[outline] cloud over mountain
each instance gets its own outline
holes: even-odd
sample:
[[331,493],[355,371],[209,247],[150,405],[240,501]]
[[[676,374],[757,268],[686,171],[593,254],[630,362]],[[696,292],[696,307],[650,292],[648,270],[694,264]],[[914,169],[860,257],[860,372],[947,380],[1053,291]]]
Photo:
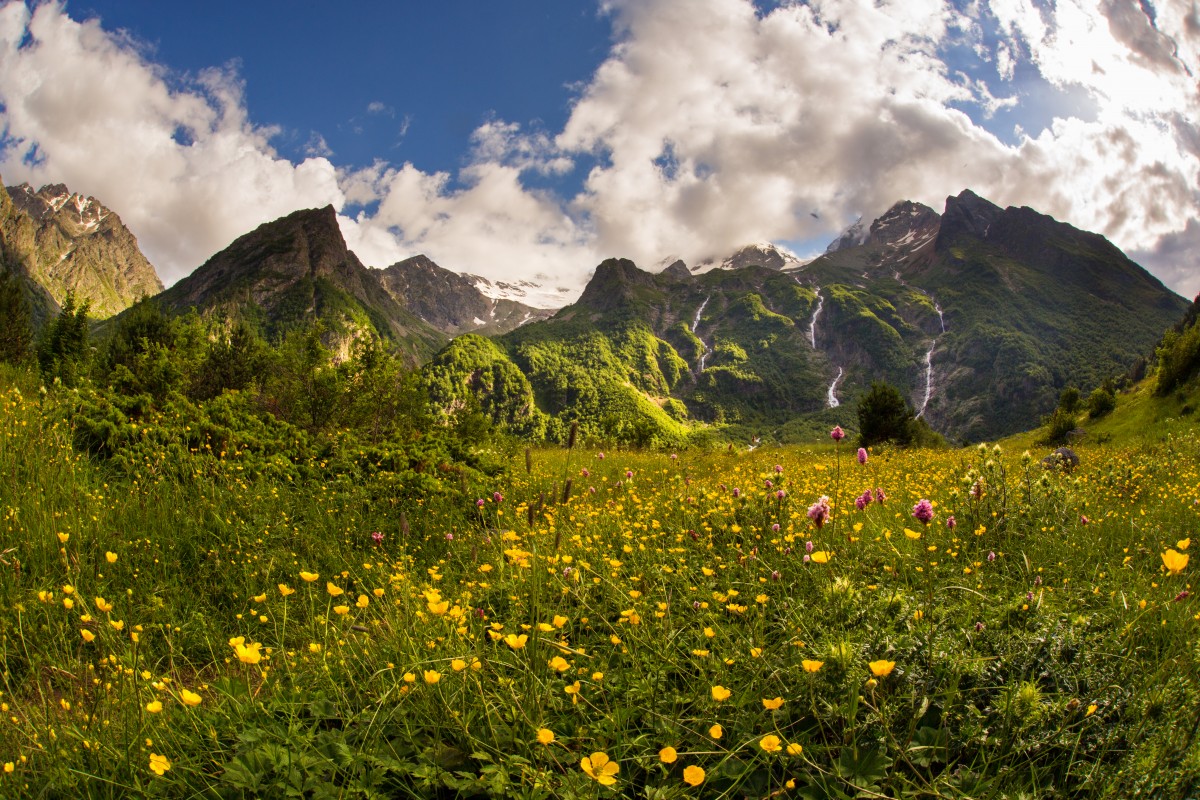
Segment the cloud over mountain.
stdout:
[[[252,120],[235,67],[214,68],[195,75],[172,74],[129,35],[71,19],[63,5],[11,2],[0,9],[0,170],[7,182],[64,182],[117,208],[167,282],[176,279],[243,232],[297,208],[334,204],[351,247],[369,264],[383,266],[420,251],[444,265],[494,278],[533,279],[578,289],[599,258],[618,254],[651,265],[670,252],[693,262],[760,240],[826,242],[860,215],[870,220],[901,197],[935,206],[967,186],[1003,204],[1028,205],[1079,227],[1104,233],[1184,294],[1200,291],[1200,242],[1188,222],[1200,216],[1200,107],[1195,78],[1200,68],[1200,15],[1179,3],[1150,7],[1127,0],[1061,0],[1050,8],[1024,0],[779,3],[754,5],[746,0],[607,0],[601,6],[614,25],[615,42],[605,61],[583,86],[561,131],[500,119],[484,119],[454,174],[381,161],[365,169],[338,168],[321,146],[299,164],[281,157],[271,145],[279,130]],[[587,172],[580,191],[568,180],[574,169]]]

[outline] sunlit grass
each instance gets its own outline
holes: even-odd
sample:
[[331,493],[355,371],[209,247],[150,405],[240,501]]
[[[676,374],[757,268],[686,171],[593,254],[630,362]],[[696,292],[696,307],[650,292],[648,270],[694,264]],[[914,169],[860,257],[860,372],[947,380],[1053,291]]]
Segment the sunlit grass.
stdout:
[[[577,448],[516,456],[505,478],[423,502],[394,503],[376,482],[280,483],[245,478],[199,454],[138,482],[116,478],[74,451],[56,398],[8,390],[0,401],[0,648],[3,652],[0,795],[349,796],[793,796],[1124,796],[1136,790],[1178,797],[1196,789],[1200,684],[1199,607],[1191,592],[1200,474],[1193,434],[1150,445],[1082,448],[1076,473],[1045,472],[1034,455],[995,450],[874,452],[863,466],[844,445],[737,452],[627,453]],[[807,512],[826,495],[833,517],[817,529]],[[934,506],[928,526],[912,516],[921,498]]]

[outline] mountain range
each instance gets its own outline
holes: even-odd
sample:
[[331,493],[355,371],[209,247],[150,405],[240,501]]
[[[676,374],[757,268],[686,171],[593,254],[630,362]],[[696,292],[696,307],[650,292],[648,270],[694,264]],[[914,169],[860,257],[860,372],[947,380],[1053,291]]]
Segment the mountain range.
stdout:
[[1064,385],[1091,388],[1145,354],[1189,305],[1100,236],[1073,228],[1028,208],[1001,208],[968,191],[947,199],[943,211],[901,201],[868,226],[859,221],[809,263],[771,244],[757,244],[693,267],[671,258],[653,274],[622,258],[600,263],[578,300],[556,311],[535,308],[510,297],[538,287],[498,285],[447,270],[420,254],[381,270],[365,267],[344,242],[333,207],[298,211],[244,234],[165,292],[130,232],[100,202],[52,185],[36,191],[24,185],[0,193],[0,260],[25,280],[41,318],[54,313],[69,289],[90,302],[96,317],[119,313],[143,296],[171,313],[197,312],[219,322],[246,320],[269,338],[320,320],[328,343],[342,356],[356,338],[378,335],[426,370],[435,402],[447,410],[475,402],[499,423],[526,435],[558,437],[574,419],[599,436],[646,443],[683,440],[703,421],[786,437],[818,422],[851,421],[856,399],[877,379],[894,384],[933,428],[955,440],[984,440],[1031,427],[1051,409]]

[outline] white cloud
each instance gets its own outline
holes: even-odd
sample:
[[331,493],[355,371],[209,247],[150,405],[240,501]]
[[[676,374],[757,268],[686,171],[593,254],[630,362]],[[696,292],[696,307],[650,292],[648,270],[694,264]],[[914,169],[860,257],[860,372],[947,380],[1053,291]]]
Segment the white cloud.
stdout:
[[9,140],[0,158],[0,170],[7,182],[63,182],[76,191],[95,195],[116,211],[139,238],[140,246],[170,284],[237,236],[266,221],[301,207],[343,203],[333,166],[326,158],[311,158],[297,165],[277,156],[269,143],[275,131],[248,122],[240,83],[227,71],[207,70],[183,89],[171,89],[159,67],[147,61],[123,39],[107,33],[95,21],[79,23],[69,18],[59,3],[42,4],[31,14],[22,2],[0,7],[0,100],[3,104],[2,122]]
[[[1200,201],[1199,13],[1185,4],[1162,4],[1153,22],[1129,0],[1061,0],[1052,6],[1027,0],[979,0],[960,12],[941,0],[823,0],[756,10],[748,0],[604,0],[617,37],[608,58],[585,84],[562,131],[547,131],[493,118],[475,131],[464,165],[455,175],[381,161],[364,170],[334,169],[324,140],[314,133],[308,160],[294,165],[270,146],[275,129],[252,124],[233,70],[210,70],[190,80],[168,75],[122,37],[70,19],[60,4],[41,4],[32,15],[20,1],[0,8],[0,121],[11,140],[0,161],[6,181],[59,182],[99,197],[122,214],[168,282],[255,225],[302,207],[350,204],[371,209],[341,220],[347,240],[365,262],[380,267],[421,251],[448,267],[504,280],[535,279],[577,290],[602,256],[627,256],[649,266],[670,252],[695,262],[753,241],[831,238],[862,213],[869,219],[902,197],[940,207],[946,196],[968,187],[998,203],[1031,206],[1146,255],[1148,265],[1181,292],[1196,289],[1192,253]],[[1085,120],[1063,115],[1047,124],[1022,117],[1016,69],[1026,61],[1049,86],[1086,97],[1095,112]],[[983,118],[1004,110],[1019,127],[1041,132],[1006,145],[959,109],[978,108]],[[991,83],[946,60],[947,44],[963,45],[996,67],[1000,79]],[[581,193],[571,198],[529,188],[558,180],[580,164],[592,165]],[[370,114],[395,113],[380,99],[367,106]],[[984,28],[1000,30],[1000,43],[985,41]]]

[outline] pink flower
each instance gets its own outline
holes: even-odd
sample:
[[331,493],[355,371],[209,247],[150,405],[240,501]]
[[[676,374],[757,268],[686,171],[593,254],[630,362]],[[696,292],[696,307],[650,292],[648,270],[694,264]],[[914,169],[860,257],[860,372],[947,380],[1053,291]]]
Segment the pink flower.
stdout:
[[503,495],[497,491],[493,493],[493,501],[496,503],[501,503],[504,499]]
[[582,468],[581,473],[582,477],[586,477],[585,478],[590,476],[590,471],[586,468]]
[[375,531],[371,533],[371,537],[377,545],[384,540],[384,534],[379,531]]
[[782,473],[784,467],[780,464],[776,464],[774,468],[774,470],[777,474]]
[[597,456],[599,458],[598,459],[602,460],[606,457],[605,456],[603,452],[599,452]]
[[839,426],[835,426],[835,427],[830,433],[830,437],[836,442],[840,442],[845,436],[845,432]]
[[776,499],[781,500],[787,495],[784,489],[780,489],[775,492]]
[[858,463],[865,465],[868,461],[868,454],[866,449],[860,447],[857,452],[857,457]]
[[946,523],[947,527],[951,530],[955,529],[957,524],[954,515],[951,515],[947,518]]
[[877,487],[875,490],[875,501],[882,504],[886,501],[886,496],[882,488]]
[[445,534],[445,539],[448,541],[453,541],[454,537],[453,533],[449,532]]
[[486,501],[482,498],[480,498],[476,500],[476,505],[478,508],[482,508],[485,504]]
[[810,540],[805,542],[805,546],[806,552],[810,554],[814,551],[815,547],[814,543]]
[[740,497],[740,489],[736,487],[732,490],[732,495],[735,499],[736,498]]
[[929,500],[925,499],[921,499],[913,508],[912,512],[912,516],[927,526],[931,521],[934,515],[933,507]]
[[630,470],[626,470],[625,475],[626,479],[631,479],[633,476],[633,472]]
[[820,529],[830,516],[831,512],[829,504],[829,498],[823,495],[817,502],[810,506],[807,512],[808,518],[813,521],[817,528]]

